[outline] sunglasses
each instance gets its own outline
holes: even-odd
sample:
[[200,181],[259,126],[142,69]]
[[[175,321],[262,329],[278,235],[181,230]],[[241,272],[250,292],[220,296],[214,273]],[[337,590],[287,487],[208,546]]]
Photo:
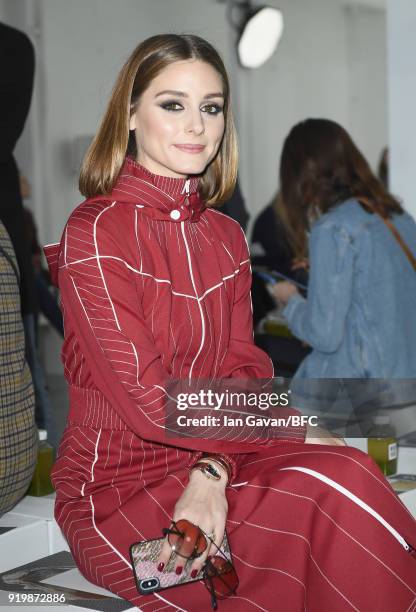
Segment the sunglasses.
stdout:
[[233,594],[237,589],[239,582],[237,574],[235,569],[231,562],[218,547],[209,535],[205,534],[201,528],[195,525],[186,519],[183,519],[172,523],[171,527],[163,529],[163,534],[168,537],[168,541],[173,551],[178,555],[186,559],[194,559],[202,555],[207,549],[209,543],[214,545],[217,550],[215,555],[206,560],[203,570],[203,580],[206,587],[211,595],[211,604],[213,609],[216,610],[218,606],[217,599],[223,599]]

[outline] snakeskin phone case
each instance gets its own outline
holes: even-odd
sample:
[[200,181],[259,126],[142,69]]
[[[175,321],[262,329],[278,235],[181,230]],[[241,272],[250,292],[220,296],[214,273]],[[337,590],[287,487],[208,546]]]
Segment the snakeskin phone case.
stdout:
[[[201,580],[203,577],[202,569],[195,578],[191,578],[190,571],[192,560],[188,560],[182,559],[185,563],[182,573],[178,576],[175,572],[175,564],[176,556],[174,552],[162,573],[157,570],[157,561],[165,538],[162,538],[134,543],[130,548],[130,554],[138,590],[142,594],[147,594],[167,588]],[[227,559],[231,560],[231,553],[226,533],[221,546],[221,551]]]

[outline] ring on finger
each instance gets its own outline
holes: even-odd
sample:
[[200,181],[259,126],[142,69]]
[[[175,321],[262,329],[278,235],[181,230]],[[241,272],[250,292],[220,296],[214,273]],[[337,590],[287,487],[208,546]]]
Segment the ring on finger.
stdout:
[[212,541],[214,538],[215,540],[215,532],[213,531],[210,533],[204,534],[207,540]]

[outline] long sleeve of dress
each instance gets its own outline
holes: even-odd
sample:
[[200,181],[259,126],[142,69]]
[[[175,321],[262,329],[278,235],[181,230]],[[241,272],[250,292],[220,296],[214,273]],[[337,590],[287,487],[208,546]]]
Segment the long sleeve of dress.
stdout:
[[339,346],[345,333],[346,318],[351,300],[353,273],[354,250],[351,238],[345,230],[331,223],[318,223],[312,229],[310,240],[310,256],[311,268],[307,300],[299,295],[293,296],[289,301],[283,313],[294,335],[307,343],[313,348],[325,353],[335,352]]
[[[101,391],[129,428],[142,438],[149,441],[193,450],[223,453],[244,453],[258,450],[261,445],[270,446],[280,441],[275,439],[261,439],[255,436],[252,428],[244,428],[233,435],[233,442],[225,440],[178,437],[166,434],[166,387],[171,377],[162,364],[162,355],[157,349],[141,305],[142,298],[137,289],[134,255],[114,238],[114,231],[96,221],[93,244],[83,244],[83,238],[77,238],[78,243],[72,238],[72,253],[76,252],[73,245],[79,243],[79,258],[67,258],[59,269],[59,284],[65,309],[65,320],[74,332],[90,369],[95,386]],[[250,311],[242,317],[243,303],[249,308],[246,289],[242,286],[241,297],[237,295],[237,306],[240,310],[239,326],[249,326]],[[281,439],[304,442],[304,431],[300,428],[282,428]],[[233,341],[234,345],[239,343],[247,354],[246,340],[235,332]],[[232,367],[238,368],[237,348],[233,348]],[[65,240],[74,231],[68,225]],[[65,258],[67,250],[65,243],[62,248]]]
[[236,280],[236,289],[231,324],[229,347],[219,373],[219,378],[269,378],[273,376],[273,366],[271,360],[264,351],[260,350],[254,343],[253,336],[253,318],[251,294],[252,277],[249,251],[243,232],[242,236],[240,260],[240,271]]

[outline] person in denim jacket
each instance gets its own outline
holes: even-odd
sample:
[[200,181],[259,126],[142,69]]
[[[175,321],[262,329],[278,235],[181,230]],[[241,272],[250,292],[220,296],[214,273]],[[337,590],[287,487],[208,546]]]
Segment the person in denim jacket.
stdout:
[[[416,222],[403,209],[371,171],[368,164],[345,130],[331,120],[309,119],[296,125],[286,139],[281,157],[280,174],[283,201],[293,234],[297,238],[296,249],[298,258],[306,256],[307,246],[302,238],[310,228],[309,245],[310,276],[307,300],[303,298],[292,283],[282,282],[274,286],[273,291],[278,302],[285,304],[284,315],[293,334],[312,347],[312,352],[304,359],[296,373],[296,378],[416,378],[416,273],[404,251],[380,215],[393,223],[412,253],[416,256]],[[359,201],[369,202],[371,211]]]

